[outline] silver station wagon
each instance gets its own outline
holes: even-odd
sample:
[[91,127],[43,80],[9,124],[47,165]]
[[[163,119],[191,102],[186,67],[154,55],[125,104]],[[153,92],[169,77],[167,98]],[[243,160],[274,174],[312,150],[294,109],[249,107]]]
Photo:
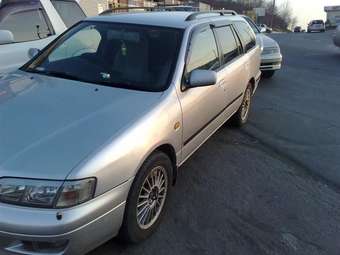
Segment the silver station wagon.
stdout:
[[177,175],[177,169],[220,127],[229,119],[237,126],[245,124],[248,118],[252,98],[260,78],[260,48],[256,43],[255,34],[244,19],[234,13],[154,12],[125,14],[90,18],[77,24],[64,33],[17,71],[4,75],[0,79],[0,253],[36,255],[41,254],[84,254],[119,234],[122,239],[129,242],[139,242],[151,235],[156,229],[160,222]]

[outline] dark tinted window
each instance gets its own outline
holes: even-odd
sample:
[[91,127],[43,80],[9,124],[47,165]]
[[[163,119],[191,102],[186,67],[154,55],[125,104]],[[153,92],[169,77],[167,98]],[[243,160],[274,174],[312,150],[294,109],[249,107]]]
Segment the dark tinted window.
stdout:
[[316,21],[312,21],[312,24],[324,24],[323,20],[314,20]]
[[244,22],[236,22],[235,25],[236,27],[241,40],[244,48],[247,53],[250,49],[251,49],[256,46],[256,38],[253,32],[248,24]]
[[6,17],[1,21],[0,26],[0,30],[8,30],[12,32],[14,37],[15,42],[20,42],[31,41],[45,38],[51,35],[51,31],[50,31],[43,13],[41,9],[35,9],[37,10],[32,10],[14,13]]
[[208,28],[195,34],[192,40],[186,71],[189,73],[197,69],[212,70],[216,70],[220,66],[218,52],[216,43],[214,35],[211,29]]
[[65,24],[68,28],[75,24],[76,23],[86,18],[85,14],[76,2],[65,1],[59,0],[53,0],[52,3],[60,16]]
[[219,39],[221,45],[223,58],[222,60],[222,64],[225,64],[229,62],[238,56],[239,56],[239,52],[238,45],[237,41],[236,41],[232,30],[230,26],[225,26],[227,27],[221,27],[216,29],[216,32]]
[[51,76],[121,88],[149,91],[164,91],[169,85],[177,59],[182,36],[182,30],[149,26],[94,22],[83,22],[71,29],[63,36],[52,44],[49,48],[23,70],[29,71]]

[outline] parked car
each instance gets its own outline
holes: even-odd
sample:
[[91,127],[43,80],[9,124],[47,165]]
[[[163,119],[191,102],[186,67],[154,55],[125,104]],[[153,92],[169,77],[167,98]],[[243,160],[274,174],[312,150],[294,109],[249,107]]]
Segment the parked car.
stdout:
[[333,40],[335,45],[339,47],[340,47],[340,25],[338,25],[336,31],[335,29]]
[[260,31],[263,33],[272,33],[273,29],[272,31],[272,28],[269,27],[265,24],[259,24]]
[[254,23],[252,19],[247,16],[243,16],[244,18],[248,23],[251,27],[255,34],[256,34],[257,42],[261,47],[262,51],[261,58],[261,65],[260,69],[262,72],[262,76],[265,78],[270,78],[274,75],[276,71],[280,70],[282,65],[282,56],[279,44],[273,39],[262,33],[261,32],[260,28]]
[[301,33],[302,31],[302,30],[301,26],[296,26],[294,29],[294,33]]
[[85,18],[85,14],[79,6],[77,1],[69,0],[2,0],[0,10],[0,73],[12,71],[19,67],[29,60],[27,53],[29,48],[36,48],[41,49],[72,25]]
[[10,254],[82,254],[98,246],[119,233],[122,238],[130,242],[141,242],[155,231],[161,220],[177,175],[177,169],[220,127],[229,119],[237,126],[244,125],[248,119],[252,98],[260,78],[260,48],[256,43],[256,36],[242,17],[215,13],[151,12],[93,17],[79,23],[52,43],[19,70],[3,76],[0,80],[0,114],[1,118],[0,133],[0,236],[6,241],[0,249]]
[[325,32],[326,30],[325,24],[323,20],[315,20],[311,21],[308,25],[307,31],[308,33],[315,32]]

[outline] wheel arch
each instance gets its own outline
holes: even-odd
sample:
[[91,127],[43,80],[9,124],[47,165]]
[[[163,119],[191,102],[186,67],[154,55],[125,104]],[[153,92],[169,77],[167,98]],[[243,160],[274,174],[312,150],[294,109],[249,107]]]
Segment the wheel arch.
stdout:
[[255,88],[255,86],[256,82],[254,77],[252,77],[248,83],[249,84],[251,84],[252,92],[254,92]]
[[170,158],[173,168],[173,185],[175,185],[177,178],[178,167],[177,166],[177,158],[176,153],[174,147],[170,144],[164,144],[159,146],[149,155],[157,151],[159,151],[165,154]]

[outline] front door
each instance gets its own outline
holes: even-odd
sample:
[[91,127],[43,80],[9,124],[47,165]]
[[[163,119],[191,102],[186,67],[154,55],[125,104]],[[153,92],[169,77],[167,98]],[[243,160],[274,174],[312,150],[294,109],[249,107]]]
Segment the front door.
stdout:
[[[224,85],[221,81],[222,77],[218,76],[218,80],[217,84],[210,86],[193,88],[182,91],[179,96],[182,108],[183,118],[183,141],[182,160],[186,159],[193,151],[203,143],[218,126],[216,119],[223,107],[224,97]],[[209,70],[213,70],[217,71],[220,67],[220,60],[215,37],[211,28],[208,26],[194,32],[190,44],[189,54],[188,54],[183,82],[189,77],[191,72],[198,69]]]

